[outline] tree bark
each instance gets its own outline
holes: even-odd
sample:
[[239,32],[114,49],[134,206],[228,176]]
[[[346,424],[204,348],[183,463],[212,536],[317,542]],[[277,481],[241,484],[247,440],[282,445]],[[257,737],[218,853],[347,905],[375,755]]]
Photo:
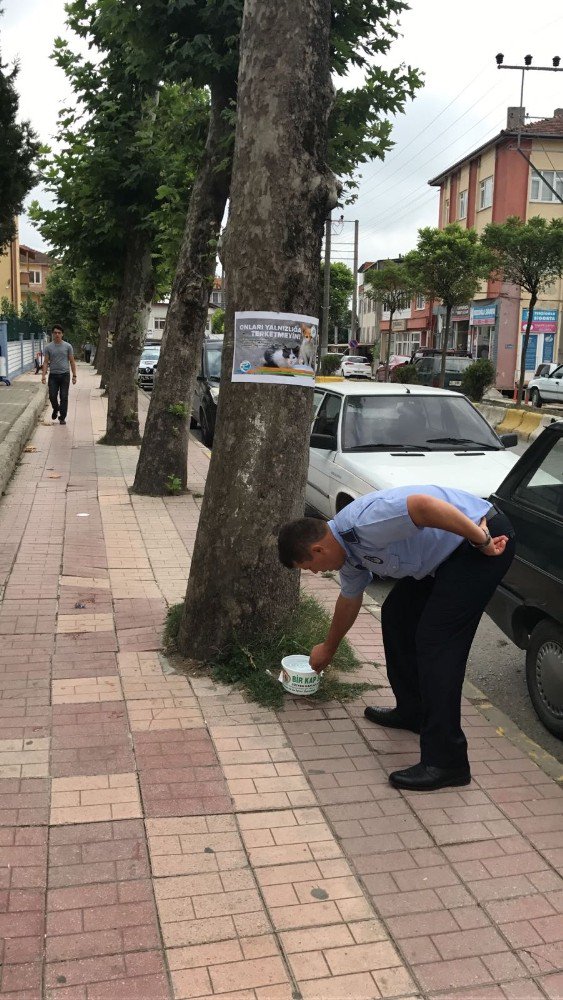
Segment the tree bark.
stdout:
[[246,0],[241,41],[237,120],[230,217],[225,240],[226,268],[229,280],[221,393],[216,433],[179,634],[179,647],[186,656],[202,661],[227,648],[232,639],[273,631],[298,604],[299,574],[282,568],[277,557],[276,534],[282,522],[303,515],[313,391],[308,387],[231,383],[234,312],[248,309],[313,314],[318,300],[318,272],[323,228],[328,213],[336,202],[336,185],[327,165],[327,121],[332,98],[329,61],[330,0],[303,0],[299,3],[283,4]]
[[528,307],[528,317],[522,347],[520,362],[520,367],[518,383],[516,405],[518,409],[522,406],[526,366],[526,356],[531,329],[533,321],[533,311],[537,302],[537,293],[532,293],[530,299]]
[[384,380],[387,384],[389,381],[389,375],[390,353],[390,342],[392,329],[392,325],[394,313],[395,310],[390,310],[389,323],[389,327],[387,335],[386,355],[385,360],[385,369]]
[[[169,477],[177,477],[185,489],[187,478],[188,431],[193,384],[200,355],[207,319],[209,296],[212,289],[218,240],[229,188],[232,159],[228,146],[231,127],[224,115],[235,95],[235,81],[217,79],[212,83],[210,121],[204,157],[192,192],[178,264],[173,284],[155,385],[152,393],[132,492],[148,495],[164,495]],[[170,409],[183,403],[185,416]]]
[[446,315],[444,335],[441,357],[441,367],[439,381],[439,385],[442,389],[444,387],[448,346],[450,332],[452,309],[451,304],[446,304]]
[[150,243],[146,234],[140,230],[134,230],[129,237],[120,296],[117,304],[114,336],[110,352],[107,427],[101,443],[116,445],[131,445],[140,443],[138,408],[137,371],[145,336],[146,309],[154,294],[154,278]]
[[108,346],[108,335],[110,318],[108,314],[104,314],[99,316],[98,333],[98,342],[95,357],[95,370],[102,378],[106,361]]

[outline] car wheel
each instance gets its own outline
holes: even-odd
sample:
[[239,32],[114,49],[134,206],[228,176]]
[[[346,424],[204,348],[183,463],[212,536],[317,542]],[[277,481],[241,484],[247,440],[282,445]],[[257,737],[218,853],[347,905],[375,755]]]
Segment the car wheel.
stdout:
[[542,400],[538,389],[534,387],[531,392],[530,398],[533,406],[537,408],[541,408],[542,404]]
[[553,621],[543,621],[535,627],[531,635],[526,657],[526,676],[528,688],[534,709],[544,726],[558,738],[563,739],[563,629]]
[[213,442],[213,433],[210,426],[208,417],[205,409],[200,409],[199,420],[201,431],[202,441],[205,446],[211,447]]

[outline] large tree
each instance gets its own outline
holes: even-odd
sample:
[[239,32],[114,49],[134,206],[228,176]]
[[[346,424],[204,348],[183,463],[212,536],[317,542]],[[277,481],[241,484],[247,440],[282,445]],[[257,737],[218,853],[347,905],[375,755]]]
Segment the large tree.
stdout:
[[[346,329],[350,324],[350,298],[353,292],[355,277],[351,269],[342,262],[336,261],[331,263],[330,268],[329,330]],[[323,309],[322,305],[324,274],[324,264],[320,266],[319,278],[320,318],[322,327],[322,315]]]
[[440,380],[439,385],[444,386],[447,354],[451,330],[451,319],[453,308],[471,301],[483,280],[489,277],[492,263],[490,253],[480,242],[476,230],[463,228],[457,223],[451,223],[443,229],[427,227],[420,230],[416,249],[405,256],[405,264],[417,289],[429,298],[443,303],[446,312],[443,333]]
[[[415,286],[412,276],[404,263],[388,260],[381,269],[368,271],[365,275],[365,284],[367,288],[367,293],[373,301],[381,304],[389,313],[389,325],[385,352],[381,351],[381,359],[385,364],[385,382],[389,380],[390,343],[394,316],[396,312],[410,306],[410,302],[415,291]],[[380,336],[381,342],[384,336],[381,330]]]
[[201,661],[225,647],[234,634],[274,628],[297,602],[299,577],[282,569],[276,559],[275,528],[302,510],[313,389],[285,386],[231,383],[234,311],[248,309],[313,315],[318,302],[318,266],[324,222],[337,197],[336,183],[328,166],[327,123],[332,97],[329,50],[331,6],[329,0],[306,0],[294,5],[264,4],[259,0],[246,0],[241,42],[237,121],[230,215],[224,243],[228,293],[222,387],[218,423],[179,636],[181,651]]
[[37,138],[29,123],[18,121],[19,99],[15,84],[18,71],[17,64],[10,69],[2,63],[0,54],[0,248],[0,254],[16,235],[17,229],[17,216],[22,212],[24,199],[32,188],[36,179],[34,165],[39,149]]
[[66,262],[79,269],[90,268],[115,302],[110,356],[106,442],[125,444],[139,442],[136,373],[146,327],[146,311],[166,267],[175,258],[189,193],[200,157],[202,125],[207,116],[207,99],[187,84],[174,89],[162,86],[160,63],[134,65],[134,40],[129,30],[138,5],[130,0],[74,0],[66,6],[68,25],[95,51],[95,59],[80,58],[61,40],[56,41],[55,60],[66,74],[73,90],[74,106],[64,109],[59,120],[60,150],[49,158],[45,181],[56,202],[54,210],[35,210],[42,232]]
[[529,295],[527,323],[520,353],[517,398],[517,406],[521,406],[522,401],[526,367],[526,357],[535,306],[541,293],[549,295],[550,288],[563,274],[563,219],[553,219],[549,221],[536,215],[525,222],[518,217],[510,217],[503,223],[491,223],[484,229],[481,242],[492,252],[496,272],[501,280],[518,286]]
[[[220,225],[228,193],[232,148],[232,129],[238,61],[238,38],[244,0],[193,0],[187,7],[167,0],[145,0],[136,21],[137,39],[142,50],[143,36],[153,47],[155,37],[161,38],[166,49],[168,30],[175,39],[171,74],[187,72],[195,82],[209,84],[213,109],[205,159],[192,196],[184,239],[170,301],[156,386],[152,394],[133,491],[151,494],[162,494],[171,475],[186,483],[189,411],[191,392],[203,340],[209,294],[211,290]],[[337,0],[332,4],[329,55],[331,69],[342,78],[353,66],[363,72],[363,84],[358,88],[338,90],[329,113],[328,133],[331,164],[348,192],[354,188],[354,170],[366,160],[383,155],[391,144],[388,114],[401,111],[420,83],[418,72],[407,66],[385,71],[373,58],[386,53],[397,33],[396,16],[406,8],[402,0]],[[180,417],[178,404],[184,404],[185,417]]]

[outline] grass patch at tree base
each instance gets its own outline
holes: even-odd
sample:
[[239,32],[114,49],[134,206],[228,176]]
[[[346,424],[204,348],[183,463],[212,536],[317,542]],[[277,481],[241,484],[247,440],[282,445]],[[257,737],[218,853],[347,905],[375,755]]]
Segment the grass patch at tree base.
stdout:
[[[260,705],[273,708],[282,708],[286,696],[293,697],[285,692],[278,680],[282,657],[293,654],[306,654],[327,635],[331,620],[329,615],[314,598],[302,593],[298,608],[276,632],[253,637],[246,642],[239,642],[234,638],[230,648],[207,665],[208,674],[218,682],[237,686]],[[355,682],[341,679],[339,675],[352,673],[360,668],[361,664],[348,641],[343,639],[330,666],[324,671],[318,690],[315,694],[302,697],[309,702],[348,701],[355,699],[367,690],[374,689],[376,685],[363,682]],[[183,607],[181,603],[169,608],[163,638],[165,651],[172,654],[177,653],[176,643]]]

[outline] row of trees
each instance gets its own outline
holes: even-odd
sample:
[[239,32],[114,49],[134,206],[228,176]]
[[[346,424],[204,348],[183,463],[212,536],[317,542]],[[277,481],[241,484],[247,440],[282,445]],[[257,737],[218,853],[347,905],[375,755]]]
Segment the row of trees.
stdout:
[[441,302],[445,308],[440,385],[444,385],[447,351],[450,340],[452,312],[455,308],[472,300],[484,281],[492,279],[518,287],[514,291],[519,298],[521,289],[529,296],[527,323],[520,354],[517,399],[521,406],[525,376],[525,361],[535,306],[541,294],[548,293],[554,282],[563,275],[563,220],[534,217],[526,222],[517,217],[510,217],[506,222],[487,224],[480,238],[474,229],[466,229],[454,222],[441,230],[429,227],[420,230],[417,247],[400,262],[389,261],[380,271],[368,271],[365,280],[374,301],[381,303],[390,312],[389,333],[385,358],[388,367],[390,334],[394,313],[419,292],[435,302]]
[[[60,147],[43,161],[43,175],[55,207],[34,209],[35,219],[61,261],[86,283],[100,314],[100,357],[108,329],[113,335],[108,382],[107,442],[134,443],[139,440],[135,379],[146,305],[163,280],[172,288],[155,391],[152,396],[133,489],[139,493],[162,494],[171,476],[186,483],[188,414],[197,359],[201,349],[223,215],[229,198],[229,219],[221,251],[228,277],[223,374],[232,365],[233,311],[248,308],[316,314],[318,303],[319,261],[324,223],[331,209],[353,195],[355,169],[391,146],[389,115],[400,111],[422,82],[414,69],[402,66],[387,71],[380,64],[398,33],[398,17],[406,6],[401,0],[309,0],[296,4],[265,4],[255,0],[73,0],[67,7],[70,27],[96,51],[93,60],[79,58],[62,42],[56,42],[55,58],[71,82],[75,104],[61,115]],[[298,581],[277,564],[274,530],[283,520],[302,512],[312,397],[310,388],[232,385],[224,378],[216,434],[180,632],[182,651],[201,660],[254,628],[272,630],[290,613],[298,597]],[[363,82],[357,87],[340,86],[352,67]]]

